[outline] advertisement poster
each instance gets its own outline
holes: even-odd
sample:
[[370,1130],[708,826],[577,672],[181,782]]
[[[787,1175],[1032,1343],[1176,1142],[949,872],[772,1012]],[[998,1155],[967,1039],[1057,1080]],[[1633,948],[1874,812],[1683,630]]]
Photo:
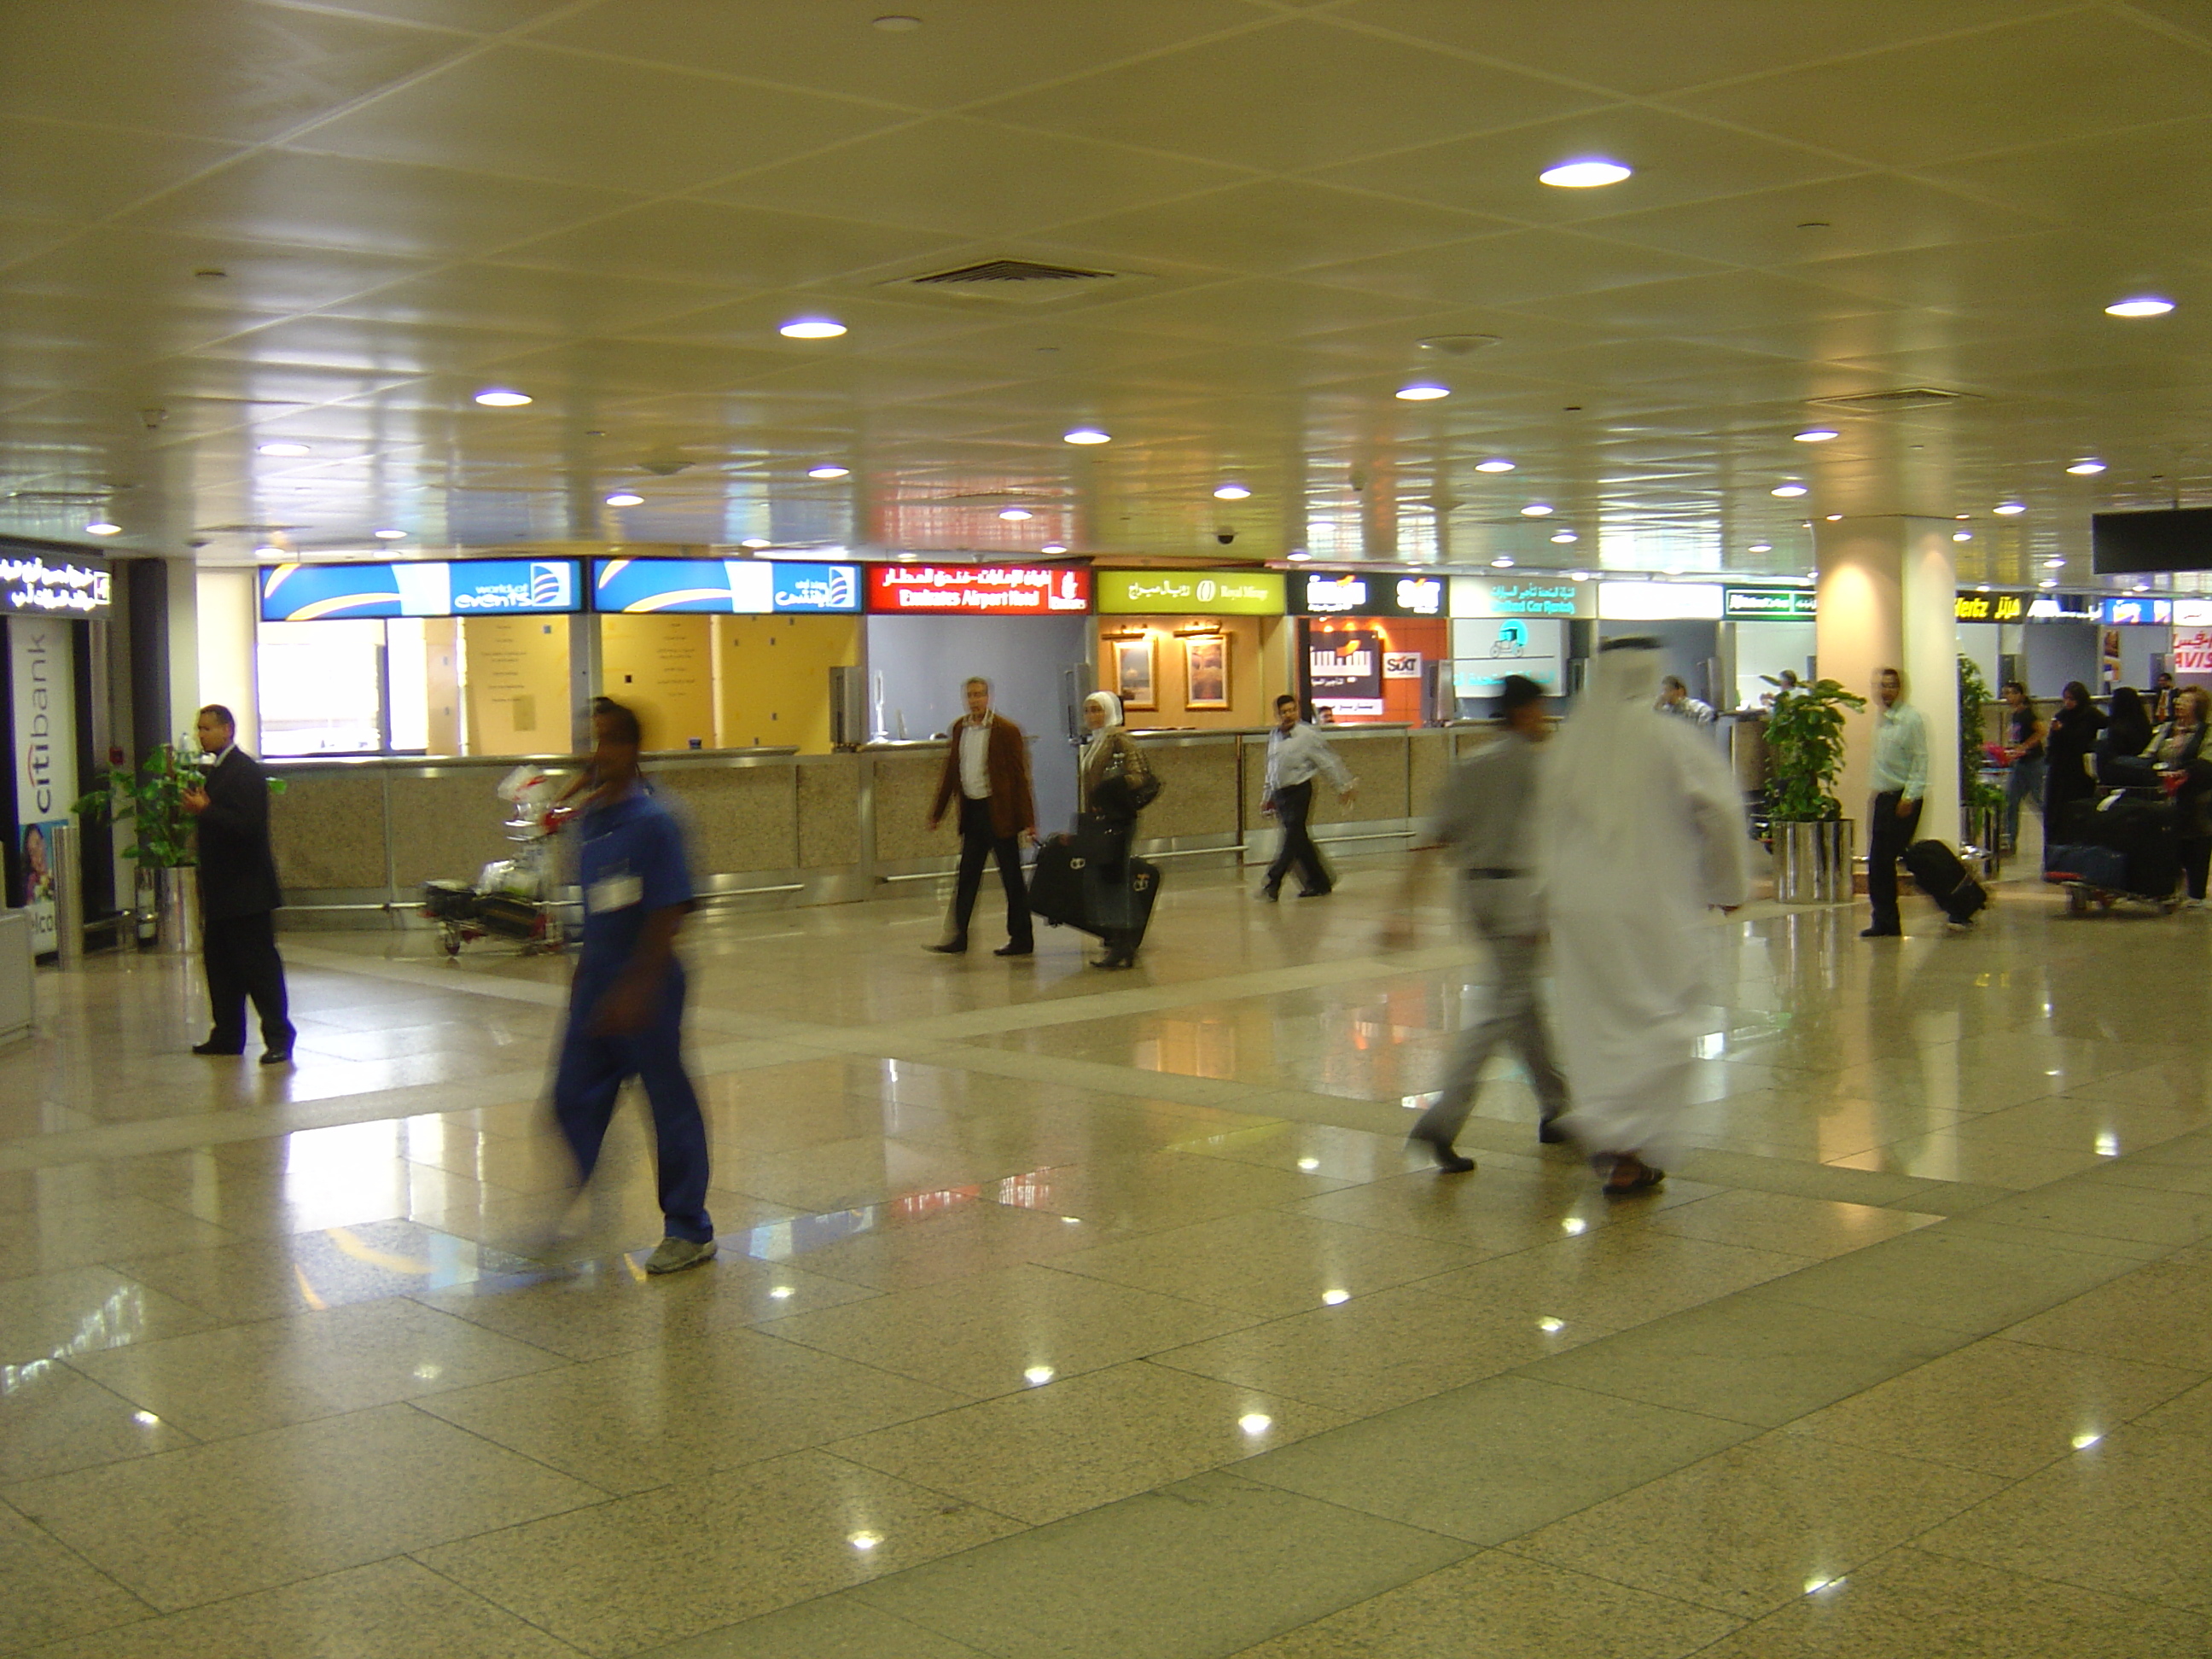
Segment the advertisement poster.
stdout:
[[21,895],[31,914],[34,951],[45,955],[58,947],[52,868],[49,854],[54,825],[70,820],[70,805],[77,793],[75,761],[74,684],[70,623],[49,617],[15,616],[8,618],[11,693],[10,733],[15,756],[20,854],[27,891]]
[[261,619],[264,622],[306,622],[334,617],[464,617],[484,614],[539,614],[573,612],[581,608],[580,566],[575,560],[490,559],[455,562],[347,562],[311,566],[291,562],[261,568]]
[[2199,629],[2185,633],[2177,631],[2172,642],[2172,672],[2179,677],[2212,678],[2212,630]]
[[1385,711],[1382,681],[1382,653],[1379,636],[1371,631],[1358,631],[1317,635],[1310,642],[1308,668],[1312,699],[1317,714],[1324,718],[1380,717]]

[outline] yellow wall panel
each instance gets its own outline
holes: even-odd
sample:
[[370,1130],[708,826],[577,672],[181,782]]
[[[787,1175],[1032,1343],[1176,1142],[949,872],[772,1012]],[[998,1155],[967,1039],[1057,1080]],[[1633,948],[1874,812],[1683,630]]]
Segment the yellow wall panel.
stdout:
[[721,743],[725,747],[794,746],[805,754],[830,752],[829,669],[857,664],[860,661],[862,620],[858,617],[726,617],[715,618]]

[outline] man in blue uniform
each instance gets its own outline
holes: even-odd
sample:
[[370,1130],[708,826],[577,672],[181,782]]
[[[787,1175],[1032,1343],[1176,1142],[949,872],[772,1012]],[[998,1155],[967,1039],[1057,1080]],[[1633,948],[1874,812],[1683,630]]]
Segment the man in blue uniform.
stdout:
[[674,817],[647,791],[639,772],[640,726],[633,711],[604,698],[593,708],[592,788],[580,825],[579,878],[586,908],[582,944],[554,1087],[554,1114],[577,1160],[581,1181],[592,1175],[622,1085],[633,1074],[642,1081],[652,1111],[658,1147],[659,1190],[666,1234],[645,1266],[650,1273],[673,1273],[708,1261],[717,1250],[705,1201],[710,1169],[707,1135],[698,1102],[679,1054],[686,979],[673,944],[694,900],[681,830]]

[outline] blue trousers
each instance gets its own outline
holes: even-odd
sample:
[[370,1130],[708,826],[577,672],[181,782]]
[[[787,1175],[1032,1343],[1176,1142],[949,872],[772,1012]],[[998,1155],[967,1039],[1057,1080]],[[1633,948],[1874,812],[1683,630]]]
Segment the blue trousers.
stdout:
[[696,1092],[683,1064],[679,1043],[686,985],[680,965],[672,963],[653,1022],[641,1031],[629,1036],[595,1036],[588,1029],[599,1001],[617,975],[592,972],[587,963],[576,976],[554,1083],[553,1111],[586,1182],[593,1171],[623,1085],[634,1075],[641,1081],[650,1106],[656,1135],[659,1196],[669,1235],[702,1243],[714,1237],[705,1200],[710,1176],[708,1138]]

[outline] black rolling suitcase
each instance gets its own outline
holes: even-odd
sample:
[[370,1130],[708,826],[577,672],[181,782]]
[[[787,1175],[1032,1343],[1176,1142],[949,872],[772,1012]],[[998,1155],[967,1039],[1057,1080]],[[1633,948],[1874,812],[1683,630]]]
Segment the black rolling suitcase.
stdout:
[[1904,853],[1904,863],[1917,885],[1942,907],[1951,921],[1964,926],[1989,902],[1986,890],[1950,847],[1942,842],[1930,839],[1912,843]]
[[[1139,943],[1147,928],[1160,884],[1158,866],[1142,858],[1128,857],[1121,866],[1109,866],[1086,856],[1079,842],[1058,837],[1041,846],[1029,879],[1030,908],[1050,925],[1071,927],[1099,938],[1114,930],[1132,931]],[[1107,867],[1126,872],[1121,880],[1109,882],[1100,872]]]
[[1057,837],[1042,843],[1029,875],[1029,902],[1032,912],[1053,926],[1079,925],[1085,912],[1083,870],[1085,866],[1071,841]]
[[2125,892],[2160,900],[2170,896],[2180,880],[2176,810],[2169,801],[2130,793],[2106,797],[2090,816],[2088,842],[2119,853],[2126,863]]

